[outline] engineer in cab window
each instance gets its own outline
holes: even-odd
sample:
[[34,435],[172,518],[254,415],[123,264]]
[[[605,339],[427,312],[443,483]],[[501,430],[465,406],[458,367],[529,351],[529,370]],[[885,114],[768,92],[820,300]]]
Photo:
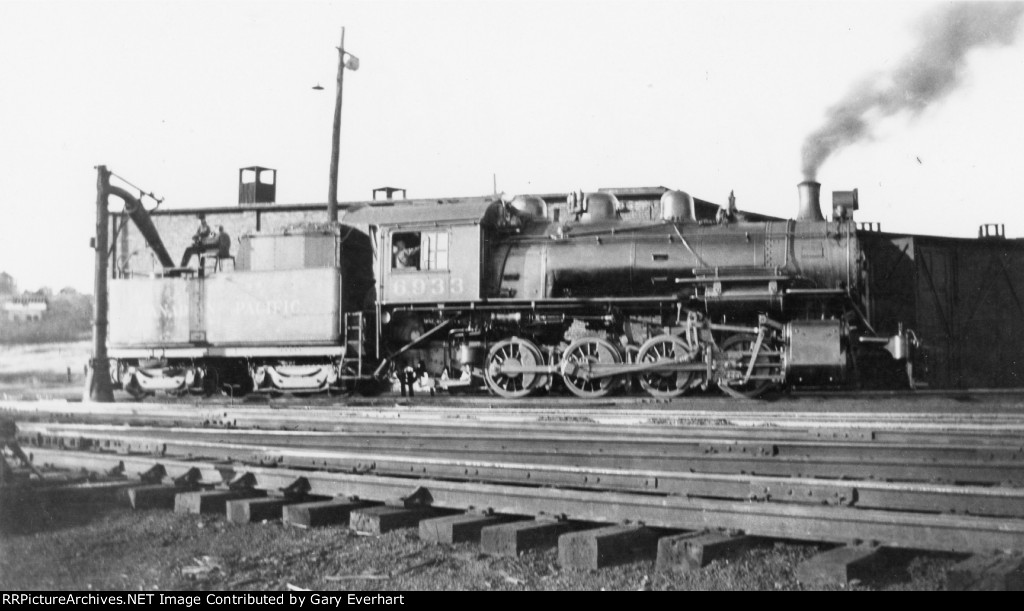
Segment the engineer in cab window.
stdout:
[[393,247],[394,261],[394,269],[418,269],[419,265],[419,257],[420,247],[418,246],[407,248],[403,240],[396,240]]

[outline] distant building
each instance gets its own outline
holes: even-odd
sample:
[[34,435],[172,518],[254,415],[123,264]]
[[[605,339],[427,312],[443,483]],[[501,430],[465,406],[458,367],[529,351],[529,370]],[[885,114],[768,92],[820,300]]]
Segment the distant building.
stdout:
[[6,272],[0,272],[0,297],[13,296],[17,294],[17,284],[14,278]]
[[32,321],[41,320],[43,316],[48,309],[48,300],[42,295],[29,294],[10,298],[2,303],[3,319],[13,321]]

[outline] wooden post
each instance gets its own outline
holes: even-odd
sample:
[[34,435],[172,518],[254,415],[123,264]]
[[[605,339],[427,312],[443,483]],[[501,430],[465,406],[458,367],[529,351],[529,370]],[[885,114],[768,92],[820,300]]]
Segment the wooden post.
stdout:
[[114,402],[106,345],[108,322],[107,272],[109,212],[108,214],[109,174],[105,166],[97,166],[96,231],[94,245],[95,252],[94,279],[95,306],[93,332],[93,350],[87,375],[85,400],[97,402]]
[[339,54],[337,80],[337,90],[333,124],[328,203],[328,223],[337,222],[337,214],[338,202],[337,198],[340,155],[340,139],[343,81],[345,67],[344,60],[344,46],[345,28],[341,27],[341,42],[338,48]]

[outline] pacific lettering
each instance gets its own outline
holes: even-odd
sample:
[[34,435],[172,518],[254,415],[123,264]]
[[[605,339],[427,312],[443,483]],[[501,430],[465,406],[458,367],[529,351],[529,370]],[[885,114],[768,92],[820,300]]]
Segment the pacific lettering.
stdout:
[[234,312],[237,315],[267,316],[270,315],[295,315],[299,313],[301,308],[301,304],[299,300],[269,300],[265,301],[240,301],[235,303]]

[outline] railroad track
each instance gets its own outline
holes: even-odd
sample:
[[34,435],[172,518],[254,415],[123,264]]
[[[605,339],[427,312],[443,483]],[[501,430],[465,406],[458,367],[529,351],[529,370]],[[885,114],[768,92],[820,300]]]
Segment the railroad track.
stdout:
[[938,406],[931,412],[864,410],[871,402],[829,404],[834,409],[809,411],[760,409],[702,409],[674,404],[650,410],[645,403],[581,407],[578,403],[571,406],[538,402],[528,406],[475,401],[452,405],[439,403],[393,402],[379,405],[297,406],[287,407],[165,403],[122,404],[71,403],[63,401],[20,401],[0,400],[0,414],[18,420],[37,419],[75,422],[137,424],[186,424],[251,428],[297,428],[326,430],[362,421],[381,420],[393,427],[398,421],[425,424],[442,421],[449,427],[460,421],[472,427],[489,423],[515,423],[523,426],[580,425],[589,429],[598,425],[639,427],[648,426],[661,430],[711,425],[818,429],[841,428],[844,432],[858,429],[934,431],[975,429],[986,435],[997,429],[1017,433],[1024,430],[1024,404],[1001,410],[998,405],[971,406],[966,410],[962,404]]
[[619,523],[626,521],[675,530],[730,529],[758,536],[837,542],[866,541],[878,546],[992,554],[998,551],[1024,552],[1024,416],[1011,412],[923,414],[667,411],[657,410],[444,407],[439,405],[280,410],[263,408],[126,405],[7,404],[0,409],[19,418],[18,440],[37,464],[137,475],[157,471],[171,478],[193,473],[191,481],[221,488],[244,479],[246,486],[275,494],[300,485],[307,495],[392,501],[419,495],[436,509],[474,509],[512,516],[556,515],[569,520]]
[[[403,456],[408,458],[554,466],[563,465],[600,469],[632,469],[638,471],[677,471],[813,477],[989,484],[1024,482],[1024,450],[1020,437],[1013,443],[977,447],[944,443],[908,443],[868,440],[805,440],[777,437],[773,429],[747,429],[738,437],[667,436],[646,434],[609,436],[587,432],[529,432],[516,428],[482,430],[446,429],[438,424],[425,431],[396,433],[313,432],[199,429],[22,423],[19,428],[19,442],[26,447],[96,448],[104,451],[157,453],[161,455],[214,457],[220,460],[243,460],[247,462],[341,469],[363,468],[370,462],[359,458],[363,456]],[[340,451],[346,459],[335,458]]]
[[1011,518],[859,509],[845,506],[757,502],[621,492],[583,490],[541,486],[506,485],[427,478],[414,478],[229,464],[223,462],[40,449],[34,450],[36,461],[60,467],[101,471],[115,468],[127,473],[150,473],[157,467],[170,478],[184,478],[197,473],[200,481],[210,485],[223,485],[244,479],[252,487],[267,491],[282,490],[302,482],[305,493],[322,497],[391,500],[416,496],[429,499],[430,507],[452,509],[486,508],[490,512],[515,516],[553,515],[574,520],[617,523],[631,522],[653,527],[690,530],[731,529],[758,536],[834,542],[868,541],[880,546],[930,550],[988,553],[1024,550],[1024,520]]
[[[340,408],[389,408],[397,405],[427,409],[493,409],[524,412],[548,409],[571,412],[580,410],[665,412],[772,413],[830,414],[875,413],[881,416],[896,411],[905,414],[937,415],[946,413],[999,414],[1024,414],[1024,392],[1018,389],[982,390],[964,391],[921,391],[803,392],[784,395],[771,400],[742,401],[715,395],[692,395],[674,399],[661,399],[645,396],[615,396],[586,401],[574,397],[542,396],[510,400],[488,395],[441,395],[434,397],[418,395],[412,399],[391,395],[372,397],[350,395],[315,395],[303,397],[282,395],[252,394],[240,399],[221,396],[199,397],[190,395],[147,398],[144,402],[134,402],[125,394],[117,404],[145,410],[151,407],[166,409],[175,407],[284,409],[289,408],[333,409]],[[34,402],[71,405],[80,404],[81,390],[76,390],[71,394],[50,399],[22,401],[0,395],[0,406]]]
[[[867,463],[863,469],[854,469],[855,462],[816,461],[806,457],[797,468],[815,473],[845,467],[843,478],[802,477],[798,475],[772,476],[770,465],[760,469],[764,474],[733,469],[735,462],[730,456],[711,457],[699,462],[685,455],[672,458],[647,455],[646,441],[622,447],[611,456],[603,450],[548,453],[534,448],[539,440],[541,445],[553,443],[554,438],[502,440],[511,453],[486,448],[488,441],[476,439],[482,446],[476,450],[458,451],[446,446],[425,448],[451,440],[435,435],[428,441],[410,437],[416,447],[367,444],[339,450],[336,434],[188,430],[127,430],[115,427],[31,425],[24,425],[18,439],[27,450],[54,448],[207,460],[225,464],[235,463],[395,476],[509,483],[651,493],[783,503],[817,504],[930,512],[951,512],[1024,518],[1024,489],[998,486],[934,484],[939,474],[948,475],[949,467],[945,462],[918,465],[919,481],[887,482],[874,480],[883,463]],[[1018,477],[1024,468],[1020,460],[1008,466]],[[558,445],[573,445],[571,437],[558,437]],[[576,440],[581,445],[594,444],[594,439]],[[965,472],[982,467],[960,466]],[[756,458],[744,462],[756,465]],[[310,443],[297,443],[305,437]]]

